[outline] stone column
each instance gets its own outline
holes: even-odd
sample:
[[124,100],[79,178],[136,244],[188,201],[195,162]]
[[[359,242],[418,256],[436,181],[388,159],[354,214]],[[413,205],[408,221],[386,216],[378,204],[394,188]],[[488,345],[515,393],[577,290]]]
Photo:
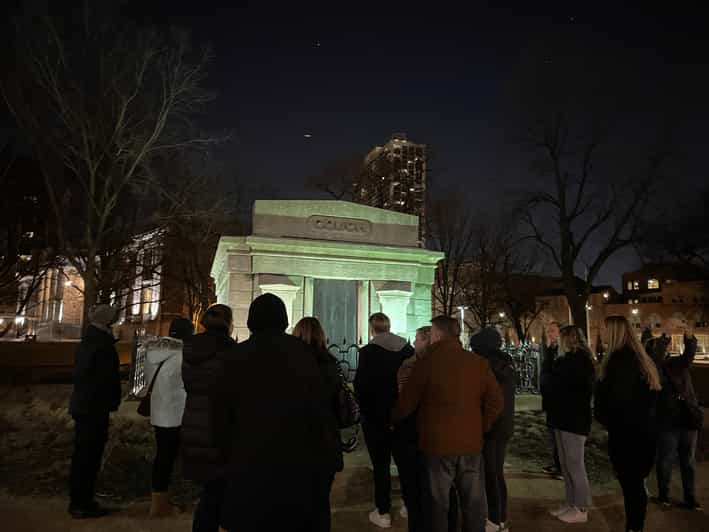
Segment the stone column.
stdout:
[[284,302],[287,312],[289,325],[286,332],[291,332],[295,324],[293,323],[294,307],[294,303],[297,295],[301,287],[293,283],[287,276],[279,275],[267,275],[261,274],[259,277],[259,287],[262,293],[270,293],[277,296]]
[[408,308],[412,294],[410,282],[374,282],[374,286],[382,308],[382,312],[389,317],[391,324],[391,332],[402,336],[406,338],[408,334],[407,320]]

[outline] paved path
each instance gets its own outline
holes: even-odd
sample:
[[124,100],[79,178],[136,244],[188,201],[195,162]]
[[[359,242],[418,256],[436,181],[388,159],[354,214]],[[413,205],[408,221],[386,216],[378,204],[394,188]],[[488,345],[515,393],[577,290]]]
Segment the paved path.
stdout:
[[[89,521],[72,521],[66,514],[66,501],[55,499],[14,498],[0,495],[0,530],[7,532],[72,531],[91,532],[188,532],[191,528],[190,510],[172,519],[152,520],[147,518],[148,502],[140,502],[129,505],[110,517]],[[563,483],[538,474],[511,470],[508,475],[510,494],[510,525],[512,530],[530,532],[550,532],[574,530],[580,532],[624,532],[622,501],[617,492],[596,493],[589,523],[585,525],[566,525],[548,516],[546,511],[559,503],[563,494]],[[346,471],[337,476],[332,495],[334,511],[333,532],[374,532],[378,530],[367,522],[367,514],[372,506],[371,474],[364,453],[359,452],[348,456]],[[709,532],[709,516],[701,512],[687,512],[677,508],[661,509],[651,504],[646,532]],[[703,505],[709,509],[709,463],[702,463],[699,468],[700,489],[698,495]],[[393,530],[405,530],[405,522],[395,513]],[[674,485],[674,494],[679,495],[679,485]]]

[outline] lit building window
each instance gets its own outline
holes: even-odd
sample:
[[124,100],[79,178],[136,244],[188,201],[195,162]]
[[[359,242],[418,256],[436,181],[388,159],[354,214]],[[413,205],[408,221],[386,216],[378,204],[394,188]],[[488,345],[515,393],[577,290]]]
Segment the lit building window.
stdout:
[[639,290],[640,288],[639,281],[633,281],[633,289],[635,290]]
[[628,281],[627,284],[627,289],[632,291],[633,287],[632,281]]
[[649,289],[658,289],[660,288],[659,281],[658,279],[649,279],[647,283],[648,290]]

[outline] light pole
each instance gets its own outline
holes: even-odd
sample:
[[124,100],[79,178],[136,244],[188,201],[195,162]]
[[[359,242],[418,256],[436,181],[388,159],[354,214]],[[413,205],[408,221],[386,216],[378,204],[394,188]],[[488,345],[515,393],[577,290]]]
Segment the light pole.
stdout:
[[460,336],[461,343],[464,343],[465,326],[464,317],[465,310],[469,308],[466,306],[458,306],[457,309],[459,310],[460,316],[460,327],[461,331]]

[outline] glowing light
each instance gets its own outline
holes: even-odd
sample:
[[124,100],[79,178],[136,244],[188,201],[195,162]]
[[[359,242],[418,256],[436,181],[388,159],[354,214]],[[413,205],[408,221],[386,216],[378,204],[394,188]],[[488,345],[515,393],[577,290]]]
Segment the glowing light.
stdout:
[[609,299],[610,295],[609,292],[604,292],[603,294],[603,298],[605,299]]
[[499,312],[499,314],[498,314],[501,319],[504,319],[506,317],[506,313],[504,312]]
[[305,139],[306,138],[312,138],[312,134],[307,133],[303,135]]
[[631,312],[633,315],[637,315],[639,313],[639,309],[637,308],[633,308],[631,311]]
[[23,325],[25,320],[25,317],[23,316],[19,316],[15,318],[15,324],[18,325]]
[[592,305],[588,303],[586,303],[585,308],[588,312],[589,311],[592,309]]
[[64,284],[64,286],[69,287],[73,285],[73,282],[71,280],[67,280]]

